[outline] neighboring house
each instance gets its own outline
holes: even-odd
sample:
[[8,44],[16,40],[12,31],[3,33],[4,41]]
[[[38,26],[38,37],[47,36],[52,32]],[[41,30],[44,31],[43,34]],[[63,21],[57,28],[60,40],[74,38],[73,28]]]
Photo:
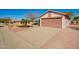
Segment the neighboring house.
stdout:
[[62,29],[66,27],[70,24],[70,19],[69,21],[70,17],[69,19],[68,15],[62,13],[49,10],[47,12],[40,17],[40,26],[45,27],[50,27],[57,28],[61,28]]

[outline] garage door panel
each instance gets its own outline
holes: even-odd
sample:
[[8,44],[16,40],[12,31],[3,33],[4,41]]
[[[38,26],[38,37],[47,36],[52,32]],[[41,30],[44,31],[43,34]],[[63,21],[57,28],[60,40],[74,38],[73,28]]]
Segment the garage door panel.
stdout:
[[53,27],[60,28],[61,26],[61,19],[42,19],[41,24],[43,25],[41,26],[49,27]]

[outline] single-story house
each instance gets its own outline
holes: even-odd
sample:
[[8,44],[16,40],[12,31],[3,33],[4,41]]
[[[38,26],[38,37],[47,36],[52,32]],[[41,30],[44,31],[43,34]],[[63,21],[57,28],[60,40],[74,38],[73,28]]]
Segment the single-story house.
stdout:
[[70,19],[68,15],[58,12],[52,11],[53,10],[48,10],[46,13],[40,16],[40,26],[45,27],[47,27],[60,28],[62,29],[66,27],[70,24]]

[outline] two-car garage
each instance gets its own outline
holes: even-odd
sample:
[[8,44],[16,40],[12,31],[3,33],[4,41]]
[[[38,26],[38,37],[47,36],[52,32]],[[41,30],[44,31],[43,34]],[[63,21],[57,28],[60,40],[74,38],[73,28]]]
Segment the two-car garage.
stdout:
[[48,12],[41,16],[40,19],[40,26],[44,27],[48,27],[59,28],[64,28],[68,26],[70,22],[66,15],[56,12],[50,11],[48,11]]
[[42,18],[41,25],[47,27],[52,27],[57,28],[61,28],[61,24],[62,26],[61,22],[61,18]]

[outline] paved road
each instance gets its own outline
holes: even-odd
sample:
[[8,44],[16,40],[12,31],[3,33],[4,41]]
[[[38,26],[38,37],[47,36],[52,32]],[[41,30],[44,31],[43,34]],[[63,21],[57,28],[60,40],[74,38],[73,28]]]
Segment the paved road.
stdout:
[[67,48],[67,49],[71,48],[69,49],[74,48],[79,48],[79,25],[73,25],[69,26],[69,28],[67,28],[61,31],[54,37],[51,38],[53,39],[51,39],[43,46],[40,48],[61,48],[59,49],[64,48],[62,49]]

